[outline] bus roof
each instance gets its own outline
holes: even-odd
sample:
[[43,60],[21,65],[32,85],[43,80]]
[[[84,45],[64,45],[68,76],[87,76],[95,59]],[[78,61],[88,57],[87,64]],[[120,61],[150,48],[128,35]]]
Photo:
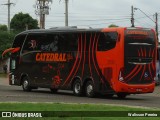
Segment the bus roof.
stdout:
[[120,27],[106,28],[79,28],[75,26],[71,27],[55,27],[48,29],[35,29],[24,31],[18,34],[18,35],[22,34],[35,33],[45,33],[56,32],[54,33],[59,32],[67,33],[70,32],[99,32],[107,30],[108,31],[113,31],[118,30],[122,29],[120,30],[125,29],[146,29],[150,30],[147,28],[143,28],[131,27],[133,28],[129,27]]
[[102,29],[103,28],[99,29],[101,28],[97,29],[88,28],[90,29],[83,28],[79,28],[65,27],[54,27],[56,28],[44,29],[37,29],[29,30],[19,33],[21,34],[36,33],[42,33],[57,32],[83,32],[81,31],[86,32],[100,32]]

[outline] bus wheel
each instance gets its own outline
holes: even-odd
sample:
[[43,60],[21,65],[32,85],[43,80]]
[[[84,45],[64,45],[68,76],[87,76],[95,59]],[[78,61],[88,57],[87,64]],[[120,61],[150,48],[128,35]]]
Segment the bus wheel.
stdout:
[[31,87],[29,85],[29,81],[27,77],[24,77],[22,81],[22,85],[23,91],[31,91]]
[[111,98],[115,95],[113,94],[106,94],[107,99],[108,98]]
[[82,94],[82,88],[80,80],[76,80],[73,84],[73,91],[74,95],[79,96],[83,95]]
[[122,99],[126,98],[127,94],[123,93],[117,93],[118,98],[121,99]]
[[52,88],[50,88],[50,91],[53,93],[57,93],[58,89]]
[[86,84],[85,88],[85,92],[87,97],[91,97],[91,98],[95,96],[94,87],[93,82],[92,81],[88,81]]

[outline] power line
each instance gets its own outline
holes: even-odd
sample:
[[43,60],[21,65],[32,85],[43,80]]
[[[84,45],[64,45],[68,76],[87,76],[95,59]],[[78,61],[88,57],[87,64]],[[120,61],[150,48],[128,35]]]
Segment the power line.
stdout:
[[134,21],[140,24],[140,27],[142,25],[146,27],[146,25],[150,26],[151,27],[155,27],[146,22],[142,21],[142,22],[138,20],[136,20]]

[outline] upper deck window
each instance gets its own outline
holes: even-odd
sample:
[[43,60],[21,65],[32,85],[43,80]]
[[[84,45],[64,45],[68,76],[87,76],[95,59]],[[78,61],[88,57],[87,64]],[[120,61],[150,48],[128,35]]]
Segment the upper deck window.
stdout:
[[44,33],[38,34],[40,33],[37,33],[33,34],[29,34],[26,39],[23,49],[23,53],[29,52],[32,51],[37,51],[54,52],[60,52],[73,51],[77,51],[78,43],[78,38],[76,34],[65,34],[61,33],[63,34],[53,33]]
[[106,51],[112,49],[116,46],[116,42],[118,38],[118,33],[116,32],[106,32],[104,33],[100,33],[100,35],[98,43],[98,49],[97,47],[98,51]]
[[16,36],[14,42],[13,43],[13,47],[12,45],[13,48],[20,47],[21,48],[26,37],[25,33],[24,35],[20,35]]

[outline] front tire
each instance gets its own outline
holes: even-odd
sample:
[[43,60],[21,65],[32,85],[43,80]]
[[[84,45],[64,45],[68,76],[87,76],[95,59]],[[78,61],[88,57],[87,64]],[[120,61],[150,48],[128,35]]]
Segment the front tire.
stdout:
[[86,84],[85,89],[86,96],[91,98],[95,96],[94,87],[93,82],[92,81],[88,81]]
[[28,78],[26,77],[24,77],[22,81],[22,87],[23,91],[27,91],[27,92],[31,91],[31,89]]

